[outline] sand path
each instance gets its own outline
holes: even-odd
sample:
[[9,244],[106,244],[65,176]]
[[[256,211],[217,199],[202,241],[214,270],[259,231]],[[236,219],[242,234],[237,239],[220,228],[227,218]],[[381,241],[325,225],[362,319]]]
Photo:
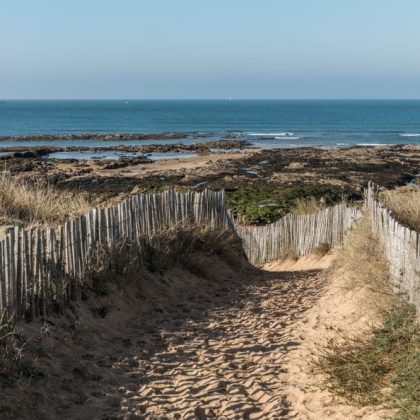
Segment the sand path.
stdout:
[[[311,294],[308,290],[316,281],[311,273],[294,275],[281,281],[276,278],[265,279],[259,284],[248,285],[239,296],[217,296],[226,303],[209,312],[205,321],[191,319],[185,323],[181,331],[165,334],[164,324],[161,333],[164,337],[164,348],[151,357],[138,360],[139,366],[135,370],[128,368],[128,372],[137,374],[145,380],[138,390],[128,393],[122,405],[122,409],[138,415],[147,415],[159,417],[181,418],[267,418],[267,415],[281,417],[286,415],[288,409],[281,377],[283,356],[297,343],[291,341],[287,333],[287,326],[294,321],[311,302]],[[203,308],[201,302],[192,302],[192,309],[200,312]]]
[[113,309],[105,319],[92,316],[92,307],[86,306],[78,319],[79,325],[63,334],[63,328],[51,329],[51,338],[55,343],[46,360],[50,375],[39,381],[37,387],[44,390],[41,394],[33,387],[24,391],[24,396],[15,395],[27,409],[33,407],[24,418],[31,418],[130,419],[316,419],[379,418],[371,411],[350,406],[332,400],[328,392],[314,388],[319,378],[313,371],[312,362],[327,339],[361,324],[354,324],[357,301],[348,300],[323,271],[331,261],[332,255],[321,259],[308,257],[295,263],[270,264],[263,270],[235,270],[216,259],[205,264],[214,277],[195,275],[180,268],[145,280],[137,297],[131,293],[113,302]]
[[[251,419],[288,418],[289,404],[285,392],[287,383],[283,380],[285,355],[299,343],[291,337],[292,327],[316,301],[322,290],[322,278],[318,270],[294,272],[266,272],[255,278],[244,279],[242,288],[233,283],[230,287],[205,289],[189,300],[180,303],[169,313],[158,313],[138,327],[138,336],[132,338],[141,344],[142,352],[127,353],[114,364],[114,372],[120,379],[119,393],[123,396],[117,415],[135,418],[186,418]],[[101,402],[90,400],[89,406],[102,406]]]

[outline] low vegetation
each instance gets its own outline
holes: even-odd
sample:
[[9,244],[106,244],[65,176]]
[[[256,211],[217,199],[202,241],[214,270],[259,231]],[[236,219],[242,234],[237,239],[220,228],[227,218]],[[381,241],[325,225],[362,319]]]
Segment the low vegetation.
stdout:
[[389,266],[384,254],[383,250],[378,242],[373,236],[369,218],[365,216],[351,232],[347,236],[345,245],[339,253],[336,263],[336,268],[337,272],[343,279],[346,290],[367,289],[366,299],[370,299],[369,305],[375,305],[377,310],[381,312],[388,309],[393,298],[393,294],[389,282]]
[[256,185],[255,187],[249,186],[240,188],[227,194],[227,201],[235,216],[240,223],[249,224],[263,224],[275,222],[283,216],[291,211],[297,214],[307,214],[322,209],[331,204],[337,201],[337,194],[331,190],[329,186],[305,186],[282,188],[272,185]]
[[393,213],[397,220],[414,230],[420,231],[420,188],[411,188],[406,187],[393,190],[384,191],[380,195],[380,199],[385,207],[386,207]]
[[328,375],[329,387],[331,392],[359,405],[375,405],[379,404],[397,410],[395,418],[400,419],[416,419],[420,417],[420,329],[416,321],[416,314],[413,306],[403,302],[397,303],[384,315],[382,325],[374,329],[369,337],[355,338],[348,339],[344,344],[338,344],[330,343],[327,353],[320,363],[323,370]]
[[322,257],[326,255],[330,252],[331,248],[331,244],[327,243],[322,243],[316,247],[312,250],[312,253],[320,257]]
[[229,232],[219,229],[204,228],[193,226],[177,225],[160,232],[151,238],[144,238],[140,241],[140,245],[135,245],[124,242],[117,243],[112,249],[102,249],[92,266],[92,270],[88,276],[90,278],[89,289],[100,295],[107,295],[111,290],[111,286],[118,284],[118,279],[123,277],[125,282],[128,275],[143,270],[162,273],[172,268],[178,264],[183,264],[193,271],[200,268],[193,262],[198,254],[205,255],[218,255],[235,264],[240,260],[240,245],[236,236]]
[[375,328],[362,336],[343,338],[341,342],[331,341],[317,364],[326,375],[326,385],[332,394],[345,398],[350,402],[363,406],[370,405],[381,405],[395,410],[397,419],[409,419],[420,418],[420,330],[416,320],[415,308],[404,300],[394,296],[390,289],[388,277],[388,267],[381,248],[370,234],[369,220],[365,218],[350,235],[338,258],[336,269],[337,274],[344,277],[346,288],[350,290],[365,288],[367,299],[365,303],[379,315],[379,321]]
[[310,197],[300,198],[296,199],[291,207],[290,212],[297,215],[302,215],[314,213],[323,210],[328,207],[326,203],[325,199],[321,198],[322,199],[317,199],[311,195]]
[[14,316],[10,315],[3,311],[0,315],[0,388],[13,385],[18,378],[24,376],[29,378],[30,377],[36,376],[37,372],[34,368],[31,358],[24,349],[28,342],[25,340],[20,331],[16,326]]
[[39,182],[32,183],[14,178],[5,171],[0,176],[0,218],[3,223],[11,223],[23,225],[37,225],[61,223],[69,217],[79,215],[87,211],[90,207],[85,195],[77,192],[61,191],[49,185]]

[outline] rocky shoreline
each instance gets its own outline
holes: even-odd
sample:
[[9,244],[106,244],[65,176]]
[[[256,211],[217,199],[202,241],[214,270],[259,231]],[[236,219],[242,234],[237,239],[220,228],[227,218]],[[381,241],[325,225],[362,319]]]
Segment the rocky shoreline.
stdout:
[[137,140],[167,140],[191,138],[207,138],[211,136],[211,133],[179,132],[174,132],[170,133],[88,133],[66,134],[48,134],[5,136],[0,136],[0,142],[13,141],[57,141],[80,140],[120,141]]
[[66,146],[68,147],[52,146],[32,147],[30,148],[22,146],[0,147],[0,152],[11,153],[6,155],[0,156],[0,160],[8,160],[16,158],[38,158],[50,155],[50,154],[60,152],[82,152],[86,151],[97,152],[111,152],[146,153],[169,153],[167,152],[178,153],[192,152],[201,153],[211,153],[211,149],[216,149],[228,151],[236,149],[241,150],[252,147],[247,141],[241,140],[219,140],[190,144],[176,143],[178,144],[160,144],[128,146],[123,144],[114,146],[101,147],[79,146]]
[[[292,201],[299,197],[313,196],[318,198],[325,197],[331,204],[345,197],[350,200],[361,199],[364,186],[371,180],[384,187],[390,188],[408,184],[420,186],[420,145],[395,145],[376,147],[350,147],[338,149],[320,149],[308,147],[288,149],[256,149],[236,140],[223,142],[168,145],[118,146],[119,151],[141,151],[145,155],[128,157],[123,156],[116,160],[102,159],[50,159],[46,154],[56,151],[56,148],[44,148],[40,151],[21,151],[7,157],[2,157],[3,168],[14,176],[37,182],[46,182],[64,189],[73,189],[87,193],[95,199],[104,200],[138,192],[158,191],[168,188],[200,190],[206,188],[215,190],[224,189],[233,208],[246,212],[254,212],[258,220],[267,213],[266,203],[278,203],[279,207],[272,210],[285,212]],[[180,154],[180,158],[152,161],[147,157],[147,153],[168,151],[195,152],[196,156],[187,158]],[[97,148],[103,152],[117,148]],[[81,151],[79,146],[71,150]],[[83,150],[93,150],[86,146]],[[250,211],[250,203],[254,206]]]

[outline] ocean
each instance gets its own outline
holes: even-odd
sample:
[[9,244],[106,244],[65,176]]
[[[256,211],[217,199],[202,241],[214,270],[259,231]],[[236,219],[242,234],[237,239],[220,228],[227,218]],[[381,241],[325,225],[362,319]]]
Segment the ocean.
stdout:
[[[173,132],[208,133],[211,140],[229,137],[245,139],[262,147],[297,147],[301,146],[338,147],[353,145],[368,145],[414,143],[420,144],[420,100],[246,100],[149,100],[69,101],[23,101],[5,100],[0,102],[0,136],[81,133],[91,132],[112,133],[162,133]],[[112,146],[111,142],[85,142],[80,140],[59,142],[63,146],[75,145]],[[0,147],[18,145],[35,146],[45,144],[39,141],[28,143],[1,142]],[[177,143],[181,140],[150,140],[151,143]],[[192,135],[180,142],[204,141]],[[145,144],[145,141],[134,141],[126,144]]]

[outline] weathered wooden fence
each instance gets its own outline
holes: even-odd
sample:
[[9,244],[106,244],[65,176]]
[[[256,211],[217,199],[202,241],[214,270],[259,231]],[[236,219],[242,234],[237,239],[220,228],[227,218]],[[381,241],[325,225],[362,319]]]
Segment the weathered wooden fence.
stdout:
[[351,226],[355,220],[361,217],[361,211],[353,207],[348,207],[343,203],[312,214],[304,215],[297,215],[289,214],[274,223],[263,226],[237,226],[236,230],[242,241],[244,250],[251,263],[259,265],[276,260],[285,255],[288,251],[293,250],[299,255],[305,255],[318,246],[325,244],[336,246],[343,243],[345,233]]
[[382,206],[377,199],[377,195],[378,187],[371,182],[365,192],[365,207],[371,219],[372,223],[373,234],[383,246],[387,259],[389,263],[390,277],[394,292],[406,294],[410,302],[416,306],[418,314],[420,314],[420,233],[414,231],[404,226],[395,219],[390,211]]
[[[83,216],[68,221],[57,228],[26,229],[14,227],[0,243],[0,311],[7,310],[21,314],[29,314],[34,317],[48,313],[52,308],[62,310],[71,299],[80,296],[80,291],[85,284],[92,266],[100,260],[100,252],[122,242],[142,246],[160,231],[178,225],[199,226],[203,225],[234,230],[242,241],[243,248],[250,262],[258,265],[278,259],[290,250],[294,250],[298,255],[305,255],[318,246],[325,244],[336,246],[343,243],[346,232],[362,214],[359,209],[340,204],[310,215],[287,215],[277,222],[264,226],[237,226],[225,207],[224,192],[213,192],[206,190],[200,193],[193,192],[181,193],[172,191],[156,194],[144,194],[133,196],[112,207],[93,209]],[[415,303],[420,312],[420,244],[419,233],[411,231],[397,222],[388,210],[383,208],[376,199],[376,188],[371,184],[366,192],[365,207],[370,214],[373,222],[373,233],[383,245],[390,263],[391,278],[395,291],[407,293],[411,302]]]
[[122,241],[141,244],[144,239],[151,238],[156,232],[181,223],[192,225],[227,226],[228,221],[225,207],[224,192],[204,191],[200,193],[167,191],[159,194],[144,194],[133,196],[112,207],[93,209],[83,216],[70,220],[58,228],[26,229],[14,227],[0,243],[0,311],[7,310],[20,314],[31,314],[35,317],[46,313],[53,308],[62,308],[71,299],[77,295],[85,281],[85,274],[100,250]]

